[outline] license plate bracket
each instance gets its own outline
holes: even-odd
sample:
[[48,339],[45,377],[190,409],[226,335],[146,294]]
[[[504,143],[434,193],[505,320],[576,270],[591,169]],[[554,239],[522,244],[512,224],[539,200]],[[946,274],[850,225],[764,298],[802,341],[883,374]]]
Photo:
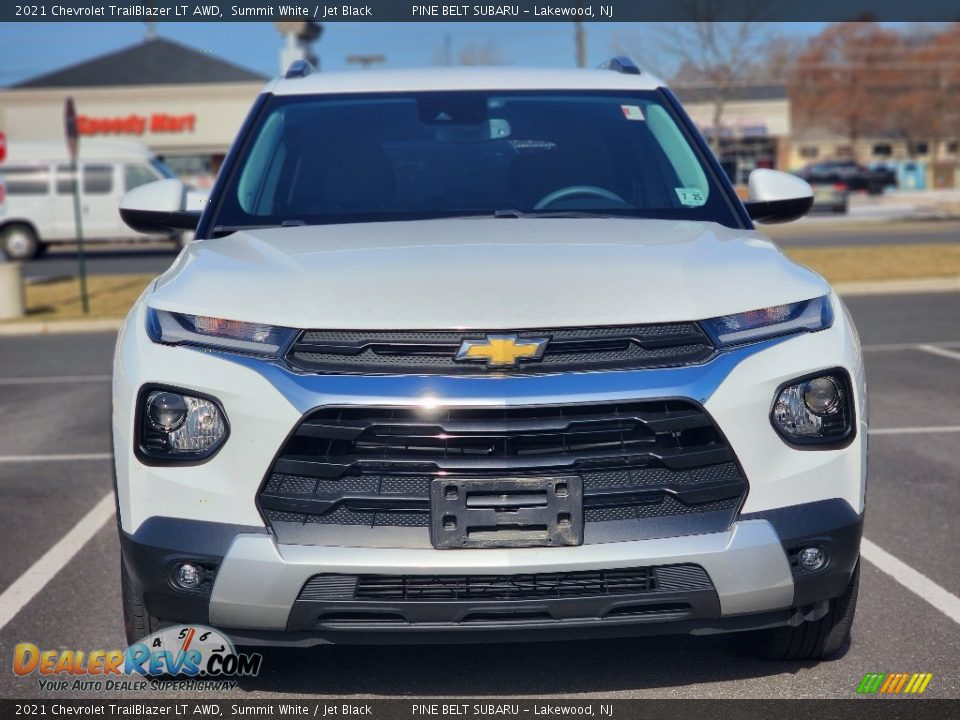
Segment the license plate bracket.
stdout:
[[582,544],[583,527],[582,508],[582,479],[578,476],[477,479],[455,478],[436,478],[431,483],[431,539],[434,547],[442,549],[469,548],[554,547]]

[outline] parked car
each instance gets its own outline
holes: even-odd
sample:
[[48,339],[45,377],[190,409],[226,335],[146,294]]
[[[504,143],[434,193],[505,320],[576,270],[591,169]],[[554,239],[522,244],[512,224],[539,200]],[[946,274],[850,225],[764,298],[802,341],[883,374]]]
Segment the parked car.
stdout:
[[[0,246],[11,259],[26,260],[44,253],[50,244],[76,242],[76,231],[73,189],[74,177],[70,167],[65,141],[47,142],[10,142],[7,160],[0,167],[7,189],[6,207],[0,209]],[[176,176],[142,144],[122,141],[82,140],[79,165],[82,230],[86,239],[101,241],[121,241],[144,239],[145,235],[131,230],[118,216],[119,201],[124,193],[138,186]],[[178,232],[152,235],[182,243],[190,238]]]
[[809,164],[797,173],[801,177],[813,185],[844,185],[848,191],[859,191],[864,190],[873,195],[881,194],[887,186],[896,185],[896,173],[888,168],[880,167],[872,169],[852,161],[838,160]]
[[689,117],[662,82],[618,58],[604,70],[450,69],[313,74],[301,63],[265,88],[240,131],[203,214],[182,212],[176,179],[136,188],[122,202],[122,217],[138,231],[169,232],[195,227],[197,238],[135,304],[120,333],[114,361],[112,426],[126,632],[131,642],[177,622],[211,624],[240,644],[508,641],[676,633],[744,632],[761,656],[813,660],[837,653],[849,635],[858,593],[858,560],[865,495],[867,432],[864,370],[851,316],[823,278],[786,257],[752,223],[790,221],[809,211],[813,191],[796,176],[760,168],[749,176],[750,199],[742,204]]
[[813,211],[826,210],[838,214],[844,214],[848,212],[850,190],[844,182],[810,182],[814,194]]

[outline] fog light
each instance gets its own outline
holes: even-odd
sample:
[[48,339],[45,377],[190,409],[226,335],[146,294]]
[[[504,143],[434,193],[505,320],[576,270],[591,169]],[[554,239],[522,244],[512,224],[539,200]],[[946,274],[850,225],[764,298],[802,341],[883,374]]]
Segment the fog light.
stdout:
[[221,414],[217,405],[210,400],[189,396],[183,396],[188,410],[183,426],[169,435],[168,440],[170,447],[177,451],[186,451],[201,452],[217,444],[225,433],[225,425]]
[[825,565],[827,560],[826,555],[822,548],[813,546],[801,549],[798,555],[798,562],[801,568],[808,571],[814,571],[822,569]]
[[189,563],[183,563],[176,568],[176,580],[179,585],[186,589],[195,589],[200,585],[202,578],[202,571],[197,567]]
[[853,431],[853,411],[851,394],[846,374],[838,370],[813,377],[797,380],[780,388],[775,398],[771,418],[774,426],[781,435],[790,442],[797,445],[824,444],[841,442],[850,437]]
[[160,391],[151,393],[147,399],[147,412],[150,420],[157,429],[169,432],[176,430],[183,424],[187,414],[187,406],[182,396],[169,392]]
[[836,412],[841,399],[841,391],[835,380],[831,377],[817,377],[803,384],[803,397],[806,407],[814,413],[821,416]]
[[144,393],[138,447],[139,457],[168,462],[192,462],[210,457],[226,439],[228,432],[227,422],[223,410],[214,399],[195,395],[175,389],[156,388]]

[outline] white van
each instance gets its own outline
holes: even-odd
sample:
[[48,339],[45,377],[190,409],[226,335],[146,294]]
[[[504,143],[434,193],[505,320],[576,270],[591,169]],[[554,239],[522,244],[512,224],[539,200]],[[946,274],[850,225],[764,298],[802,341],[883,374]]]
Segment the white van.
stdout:
[[[74,183],[65,140],[44,142],[9,142],[7,160],[0,167],[0,175],[6,187],[6,202],[0,206],[0,249],[9,259],[24,260],[40,255],[53,243],[74,242],[76,238],[73,189]],[[151,237],[131,230],[121,219],[118,210],[119,200],[127,190],[150,182],[176,176],[147,147],[135,141],[81,140],[79,161],[81,218],[84,238],[93,241],[112,241],[142,239]],[[193,233],[163,236],[180,243],[188,241]]]

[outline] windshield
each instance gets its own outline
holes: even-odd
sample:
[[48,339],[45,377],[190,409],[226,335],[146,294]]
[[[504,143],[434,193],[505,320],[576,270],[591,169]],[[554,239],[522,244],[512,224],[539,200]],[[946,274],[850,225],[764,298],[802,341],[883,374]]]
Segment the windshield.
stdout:
[[330,223],[496,214],[507,216],[607,215],[715,221],[736,228],[737,222],[729,203],[657,92],[627,93],[545,92],[442,92],[336,96],[292,96],[272,98],[252,131],[252,137],[227,184],[214,221],[214,231],[247,226]]

